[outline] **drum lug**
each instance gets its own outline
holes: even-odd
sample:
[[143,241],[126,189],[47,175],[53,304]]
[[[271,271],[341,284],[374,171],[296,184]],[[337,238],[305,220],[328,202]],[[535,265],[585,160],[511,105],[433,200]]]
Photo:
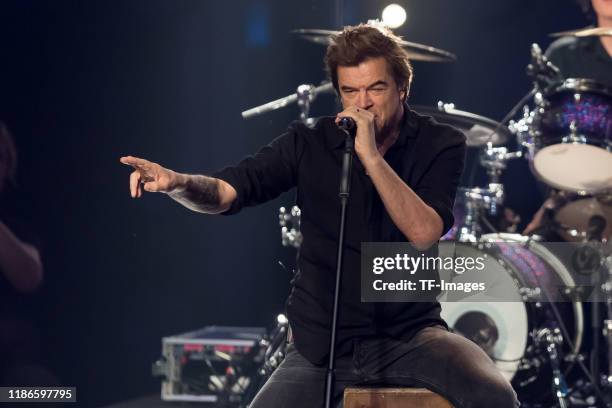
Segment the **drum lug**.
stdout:
[[562,143],[579,143],[586,144],[587,140],[585,136],[580,134],[578,134],[578,128],[576,124],[576,120],[572,121],[571,122],[569,126],[570,130],[570,134],[562,138]]
[[542,93],[543,92],[537,92],[534,96],[534,103],[539,107],[546,107],[547,105],[546,99],[544,97]]
[[519,289],[519,294],[521,295],[523,302],[531,302],[539,300],[541,295],[541,289],[539,288],[533,288],[523,287]]
[[536,335],[535,339],[538,344],[548,345],[552,344],[559,345],[563,343],[563,337],[559,328],[549,329],[551,328],[543,328],[538,331]]
[[564,355],[563,361],[569,363],[574,363],[581,362],[585,361],[585,356],[582,354],[581,353],[575,354],[572,353],[565,356]]

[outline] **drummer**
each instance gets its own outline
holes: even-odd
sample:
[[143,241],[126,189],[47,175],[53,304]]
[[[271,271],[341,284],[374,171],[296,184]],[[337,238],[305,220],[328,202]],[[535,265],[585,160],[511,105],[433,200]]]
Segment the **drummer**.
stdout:
[[[612,36],[589,36],[585,37],[569,36],[560,38],[551,44],[546,52],[548,59],[559,68],[564,78],[585,78],[607,83],[612,85]],[[578,0],[579,4],[589,19],[599,27],[604,27],[612,29],[612,0]]]
[[[585,37],[567,36],[559,39],[552,43],[546,51],[546,55],[551,62],[559,68],[561,75],[565,78],[585,78],[612,85],[612,36],[589,36]],[[589,20],[599,27],[612,28],[612,0],[576,0]],[[555,209],[555,202],[554,198],[548,198],[534,216],[522,234],[528,235],[540,231],[546,214],[547,209],[551,211]]]

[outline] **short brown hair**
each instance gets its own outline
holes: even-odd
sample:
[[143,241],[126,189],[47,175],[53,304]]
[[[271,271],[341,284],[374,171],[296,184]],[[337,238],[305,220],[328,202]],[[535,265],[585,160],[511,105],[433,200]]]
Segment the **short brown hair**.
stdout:
[[7,183],[15,183],[15,178],[17,163],[17,153],[15,145],[11,135],[4,123],[0,121],[0,192],[3,190]]
[[345,26],[343,31],[331,37],[331,42],[327,49],[325,60],[326,70],[338,95],[339,93],[337,66],[356,66],[368,59],[381,57],[385,59],[393,77],[397,85],[408,95],[413,75],[413,71],[407,54],[401,44],[401,38],[393,34],[388,28],[376,26],[369,24],[360,24],[356,26]]

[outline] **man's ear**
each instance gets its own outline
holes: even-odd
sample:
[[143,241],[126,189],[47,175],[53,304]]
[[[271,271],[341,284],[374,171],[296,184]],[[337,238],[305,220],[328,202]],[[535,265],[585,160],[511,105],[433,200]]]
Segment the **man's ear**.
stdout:
[[407,87],[401,87],[403,88],[399,88],[400,99],[402,103],[406,100],[407,96]]

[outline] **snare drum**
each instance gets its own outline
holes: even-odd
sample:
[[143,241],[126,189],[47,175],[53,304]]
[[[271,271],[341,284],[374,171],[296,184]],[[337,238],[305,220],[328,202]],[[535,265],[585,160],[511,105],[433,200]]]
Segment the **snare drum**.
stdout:
[[522,135],[522,144],[528,148],[528,156],[532,170],[537,177],[552,187],[581,194],[590,194],[606,191],[612,188],[612,89],[592,80],[584,79],[568,79],[544,94],[538,93],[535,98],[536,108],[527,134]]

